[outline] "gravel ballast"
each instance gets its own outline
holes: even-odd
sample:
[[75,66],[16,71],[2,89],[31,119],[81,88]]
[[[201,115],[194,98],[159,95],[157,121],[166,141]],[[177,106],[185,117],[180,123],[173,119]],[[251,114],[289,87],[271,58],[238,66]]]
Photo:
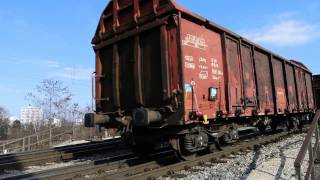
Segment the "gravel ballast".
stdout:
[[[200,179],[240,179],[259,180],[263,179],[267,180],[282,179],[295,179],[295,175],[294,162],[305,138],[305,134],[297,134],[299,135],[294,135],[289,138],[279,141],[279,142],[263,146],[257,150],[242,155],[238,155],[225,159],[225,163],[216,163],[218,164],[207,163],[203,166],[194,167],[190,170],[186,171],[185,170],[181,171],[170,177],[164,177],[158,178],[167,180],[174,179],[185,179],[189,180]],[[303,165],[303,170],[305,171],[308,164],[308,159],[307,157]],[[305,156],[308,157],[308,154]]]

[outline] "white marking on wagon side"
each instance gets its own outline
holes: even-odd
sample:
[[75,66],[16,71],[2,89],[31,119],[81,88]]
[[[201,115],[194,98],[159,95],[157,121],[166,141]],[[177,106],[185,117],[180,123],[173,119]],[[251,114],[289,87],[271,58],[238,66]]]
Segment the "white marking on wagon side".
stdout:
[[206,70],[208,70],[208,67],[203,65],[198,65],[199,69]]
[[200,57],[199,59],[199,63],[205,63],[206,65],[207,61],[206,58]]
[[195,69],[195,67],[196,67],[194,63],[186,62],[185,63],[185,68],[188,69]]
[[182,43],[183,45],[193,47],[198,49],[207,50],[205,49],[209,46],[206,44],[206,40],[204,38],[196,36],[197,35],[187,34],[184,40],[182,40]]
[[208,71],[200,71],[199,76],[199,77],[201,80],[205,80],[208,79]]
[[185,60],[189,62],[193,62],[194,60],[193,56],[185,56]]

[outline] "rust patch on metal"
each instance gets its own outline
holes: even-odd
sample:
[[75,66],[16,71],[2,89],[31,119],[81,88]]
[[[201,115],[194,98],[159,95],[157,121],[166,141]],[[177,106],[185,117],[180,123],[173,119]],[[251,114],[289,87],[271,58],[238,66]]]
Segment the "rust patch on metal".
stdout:
[[287,109],[287,100],[285,86],[284,71],[283,66],[283,62],[279,59],[275,57],[272,58],[272,63],[274,79],[275,92],[276,100],[276,105],[277,109],[276,110],[278,114],[284,114],[286,109]]
[[265,113],[272,114],[274,113],[274,106],[273,97],[272,82],[270,68],[269,59],[268,55],[259,51],[255,50],[255,68],[257,77],[257,83],[258,87],[257,87],[259,103],[259,109],[261,113]]

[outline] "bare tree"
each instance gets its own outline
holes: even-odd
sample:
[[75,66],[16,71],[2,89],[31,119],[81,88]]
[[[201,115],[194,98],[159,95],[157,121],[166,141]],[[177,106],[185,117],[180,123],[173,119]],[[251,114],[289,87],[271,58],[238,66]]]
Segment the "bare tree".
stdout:
[[89,113],[93,111],[91,105],[86,105],[82,110],[83,115],[87,113]]
[[8,136],[9,124],[10,123],[9,118],[8,112],[2,107],[0,107],[0,140],[6,140]]
[[15,122],[14,120],[10,128],[11,129],[10,133],[11,131],[9,138],[11,139],[16,138],[20,138],[24,136],[23,129],[23,127],[20,121],[19,120],[15,120]]
[[71,114],[72,118],[71,116],[73,122],[77,121],[80,117],[81,119],[82,113],[82,111],[81,113],[79,105],[78,103],[74,103],[71,108]]
[[72,99],[72,95],[68,87],[64,85],[61,81],[47,79],[40,82],[40,84],[36,86],[35,91],[36,92],[32,92],[28,93],[26,97],[35,105],[41,108],[44,114],[44,119],[51,121],[55,118],[63,119],[66,120],[67,118],[67,110]]

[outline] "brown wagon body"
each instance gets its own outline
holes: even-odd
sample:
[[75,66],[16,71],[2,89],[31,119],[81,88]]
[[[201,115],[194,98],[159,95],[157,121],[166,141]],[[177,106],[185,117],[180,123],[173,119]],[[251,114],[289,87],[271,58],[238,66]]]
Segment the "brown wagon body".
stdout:
[[312,85],[313,83],[314,92],[315,102],[317,109],[320,109],[320,75],[314,75],[313,78]]
[[314,108],[312,85],[312,74],[303,64],[296,61],[289,61],[230,31],[212,22],[181,7],[172,0],[112,0],[102,13],[96,33],[92,41],[96,55],[95,96],[96,108],[96,114],[87,116],[87,124],[103,124],[109,127],[117,127],[121,124],[127,126],[132,123],[134,127],[149,127],[161,129],[165,127],[195,124],[203,124],[207,125],[215,122],[227,121],[231,119],[235,122],[239,119],[258,119],[264,117],[292,116],[294,114],[302,114],[312,112]]

